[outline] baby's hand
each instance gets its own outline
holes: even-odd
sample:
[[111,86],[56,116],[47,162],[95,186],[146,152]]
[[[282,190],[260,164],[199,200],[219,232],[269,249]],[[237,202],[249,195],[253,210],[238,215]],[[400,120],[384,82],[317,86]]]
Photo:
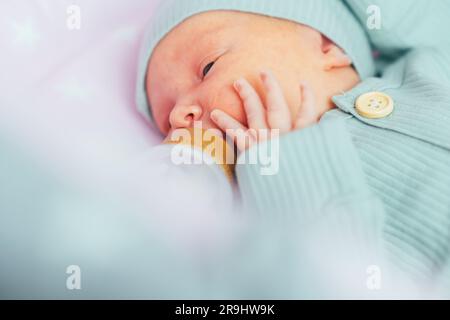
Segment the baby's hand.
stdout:
[[259,74],[266,90],[266,105],[264,105],[256,91],[245,79],[238,80],[234,83],[234,87],[242,99],[247,120],[248,128],[226,113],[220,110],[216,109],[211,112],[211,119],[234,140],[239,151],[243,151],[255,144],[265,140],[279,133],[281,134],[298,129],[302,129],[317,122],[319,118],[319,114],[316,109],[314,96],[309,86],[305,83],[300,84],[301,94],[301,106],[295,119],[292,117],[279,83],[271,71],[264,71]]

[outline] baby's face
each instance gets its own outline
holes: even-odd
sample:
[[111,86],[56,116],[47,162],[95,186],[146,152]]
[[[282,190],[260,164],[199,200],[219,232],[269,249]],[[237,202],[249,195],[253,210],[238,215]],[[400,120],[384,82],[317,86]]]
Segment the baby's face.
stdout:
[[[149,65],[147,81],[147,90],[154,118],[161,132],[166,135],[176,128],[192,127],[194,121],[202,121],[203,128],[218,128],[210,119],[210,112],[214,109],[221,109],[246,126],[246,118],[241,99],[233,87],[233,82],[243,77],[253,86],[264,102],[265,92],[258,73],[264,69],[272,70],[281,86],[287,103],[293,116],[297,113],[301,100],[299,84],[303,81],[308,81],[316,96],[318,107],[325,110],[330,102],[328,92],[334,83],[342,83],[344,77],[349,87],[358,81],[356,73],[350,66],[352,62],[345,56],[337,55],[334,48],[329,47],[329,41],[318,32],[313,29],[290,21],[272,18],[265,16],[235,11],[211,11],[194,15],[177,26],[163,38],[153,52]],[[352,69],[347,71],[337,70],[343,68]]]

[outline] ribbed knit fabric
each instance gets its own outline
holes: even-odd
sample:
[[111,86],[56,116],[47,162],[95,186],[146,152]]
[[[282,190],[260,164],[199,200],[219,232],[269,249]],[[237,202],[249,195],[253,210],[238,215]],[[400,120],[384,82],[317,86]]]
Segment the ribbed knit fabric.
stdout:
[[[263,219],[298,222],[302,227],[318,227],[322,229],[326,225],[339,232],[338,236],[349,242],[358,240],[363,248],[372,248],[376,250],[378,239],[381,238],[384,213],[380,200],[372,194],[367,185],[357,152],[343,121],[323,121],[320,125],[280,137],[280,152],[272,154],[272,161],[279,161],[279,171],[272,175],[261,175],[261,164],[237,164],[238,180],[244,203],[245,212],[254,212]],[[244,162],[243,157],[254,157],[264,145],[272,142],[266,142],[240,156],[239,161]]]
[[[420,285],[434,281],[436,285],[444,286],[443,277],[449,276],[450,238],[450,51],[435,49],[418,49],[412,51],[396,63],[387,68],[382,78],[369,78],[350,91],[333,99],[338,108],[328,112],[317,126],[280,137],[280,168],[278,174],[273,176],[260,176],[258,166],[238,165],[237,174],[246,207],[250,207],[264,215],[292,216],[307,223],[316,219],[330,225],[330,229],[342,230],[342,236],[351,231],[357,241],[364,241],[372,236],[381,237],[383,249],[395,266],[407,274]],[[383,91],[394,99],[394,112],[388,117],[374,120],[361,117],[354,109],[355,100],[359,95],[371,91]]]
[[400,1],[384,0],[343,0],[362,24],[366,26],[369,16],[375,14],[374,9],[378,10],[380,21],[380,29],[370,29],[366,28],[368,34],[373,45],[384,54],[392,55],[393,53],[412,48],[423,47],[435,47],[440,46],[444,43],[450,43],[450,37],[448,36],[449,22],[450,2],[446,0],[404,0]]
[[164,0],[155,11],[143,40],[139,61],[136,98],[138,109],[148,120],[152,120],[151,109],[147,98],[146,85],[146,80],[148,64],[152,53],[155,47],[165,34],[187,18],[195,14],[212,10],[235,10],[266,15],[290,20],[304,24],[314,28],[331,39],[344,50],[352,60],[356,70],[363,79],[374,74],[374,66],[369,44],[363,29],[341,0],[285,0],[281,1],[265,0]]

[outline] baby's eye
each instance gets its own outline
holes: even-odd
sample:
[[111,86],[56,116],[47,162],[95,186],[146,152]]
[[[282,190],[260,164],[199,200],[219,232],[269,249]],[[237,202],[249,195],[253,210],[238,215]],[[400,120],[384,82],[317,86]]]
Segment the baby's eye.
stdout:
[[207,64],[203,70],[203,77],[205,77],[214,64],[216,62],[209,62],[211,63]]

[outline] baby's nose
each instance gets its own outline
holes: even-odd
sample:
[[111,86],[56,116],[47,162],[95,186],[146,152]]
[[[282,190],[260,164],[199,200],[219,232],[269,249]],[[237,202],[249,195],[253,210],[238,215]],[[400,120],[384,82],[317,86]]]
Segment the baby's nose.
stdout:
[[179,105],[174,107],[170,114],[169,119],[170,124],[172,129],[193,127],[195,121],[200,121],[203,112],[201,106],[196,105],[181,106]]

